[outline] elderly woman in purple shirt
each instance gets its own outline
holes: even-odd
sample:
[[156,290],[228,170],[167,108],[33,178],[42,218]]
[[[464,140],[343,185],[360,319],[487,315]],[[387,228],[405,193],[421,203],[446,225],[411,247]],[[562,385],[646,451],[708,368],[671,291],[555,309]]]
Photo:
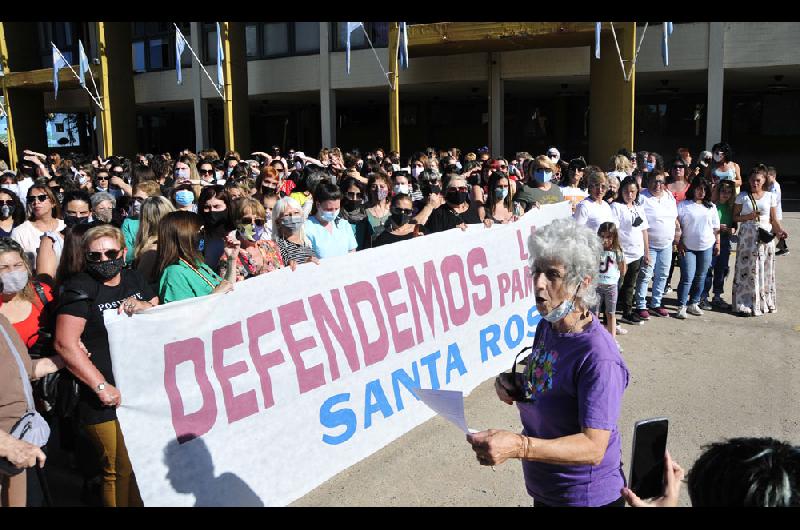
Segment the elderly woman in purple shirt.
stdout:
[[522,460],[526,487],[536,506],[625,506],[620,492],[624,485],[619,436],[617,425],[623,394],[628,384],[629,374],[615,341],[590,310],[595,298],[595,276],[598,270],[602,247],[597,234],[569,219],[555,221],[530,236],[529,245],[537,309],[542,318],[537,327],[532,352],[522,373],[501,374],[494,383],[499,400],[511,405],[516,402],[523,426],[522,434],[492,429],[466,436],[482,465],[498,465],[513,457]]

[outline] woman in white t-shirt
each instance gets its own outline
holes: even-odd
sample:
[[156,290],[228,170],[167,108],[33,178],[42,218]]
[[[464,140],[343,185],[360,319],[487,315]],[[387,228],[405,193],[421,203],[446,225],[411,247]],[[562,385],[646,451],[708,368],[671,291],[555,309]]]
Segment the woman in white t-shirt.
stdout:
[[55,241],[56,260],[60,259],[60,255],[63,244],[63,239],[59,234],[66,226],[61,218],[61,207],[50,188],[45,184],[35,184],[28,189],[27,200],[27,206],[29,214],[27,221],[14,228],[10,237],[22,246],[31,264],[35,269],[38,250],[43,236],[48,235]]
[[612,222],[617,224],[609,205],[603,198],[608,188],[608,181],[605,173],[598,171],[588,176],[588,185],[589,197],[580,202],[577,206],[573,217],[577,224],[585,226],[596,232],[601,224],[605,222]]
[[[677,220],[677,204],[672,193],[667,190],[665,174],[652,171],[649,175],[648,189],[643,190],[639,197],[644,200],[642,207],[649,225],[648,234],[650,264],[641,267],[637,282],[636,303],[637,315],[643,320],[648,320],[651,315],[665,317],[669,314],[662,304],[662,297],[664,293],[670,268],[673,261],[673,243],[680,238],[680,226]],[[646,306],[647,287],[652,276],[653,282],[649,311]]]
[[777,201],[775,195],[765,190],[767,168],[763,165],[759,165],[751,170],[749,177],[750,193],[744,191],[736,197],[733,214],[734,221],[739,223],[738,242],[736,253],[736,261],[733,285],[733,305],[738,314],[757,316],[767,312],[776,313],[775,244],[775,238],[766,244],[759,240],[759,228],[770,231],[779,239],[785,239],[788,235],[781,225],[776,213]]
[[633,299],[638,275],[643,261],[645,266],[650,265],[650,256],[645,251],[649,246],[647,229],[649,225],[642,207],[637,205],[639,197],[639,185],[634,177],[625,177],[621,183],[618,195],[611,207],[618,229],[620,243],[622,247],[627,270],[622,279],[620,289],[620,303],[623,320],[635,325],[640,324],[643,319],[633,312]]
[[686,193],[686,199],[678,204],[678,217],[682,234],[678,249],[680,256],[681,277],[678,290],[679,310],[674,317],[685,320],[687,312],[698,317],[704,313],[698,306],[705,282],[705,278],[713,257],[720,252],[720,222],[716,208],[712,201],[711,183],[703,177],[695,177]]

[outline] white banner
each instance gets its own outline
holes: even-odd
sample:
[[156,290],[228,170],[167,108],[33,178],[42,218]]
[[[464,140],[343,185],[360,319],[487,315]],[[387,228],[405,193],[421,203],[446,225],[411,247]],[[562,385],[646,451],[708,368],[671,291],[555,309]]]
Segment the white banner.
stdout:
[[236,284],[234,292],[172,303],[129,318],[105,313],[114,370],[123,405],[117,412],[145,506],[279,506],[288,504],[432,417],[434,413],[411,393],[412,387],[459,390],[466,394],[487,379],[509,368],[515,353],[530,342],[538,320],[527,261],[527,238],[533,228],[572,214],[568,201],[530,212],[514,224],[453,230],[299,267],[295,272],[286,268]]

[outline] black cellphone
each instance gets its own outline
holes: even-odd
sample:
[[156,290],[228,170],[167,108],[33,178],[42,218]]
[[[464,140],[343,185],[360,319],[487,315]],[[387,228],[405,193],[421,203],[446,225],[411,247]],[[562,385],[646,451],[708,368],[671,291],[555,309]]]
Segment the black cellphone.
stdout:
[[657,497],[663,495],[664,479],[664,467],[668,430],[668,419],[663,417],[637,421],[634,427],[633,446],[630,473],[629,488],[642,499]]

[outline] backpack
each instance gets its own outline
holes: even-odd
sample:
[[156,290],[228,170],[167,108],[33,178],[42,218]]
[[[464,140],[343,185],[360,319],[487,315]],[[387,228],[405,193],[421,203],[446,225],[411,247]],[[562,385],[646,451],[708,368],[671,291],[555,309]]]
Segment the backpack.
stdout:
[[[54,345],[56,317],[59,309],[65,305],[76,302],[90,299],[88,293],[75,289],[60,289],[58,295],[52,302],[48,302],[42,284],[33,280],[32,284],[43,306],[39,321],[39,328],[36,334],[36,341],[29,349],[29,356],[34,359],[56,355]],[[45,409],[49,411],[54,411],[57,416],[64,418],[71,417],[76,409],[80,394],[80,383],[68,369],[63,369],[46,376],[33,383],[34,397],[44,403]]]

